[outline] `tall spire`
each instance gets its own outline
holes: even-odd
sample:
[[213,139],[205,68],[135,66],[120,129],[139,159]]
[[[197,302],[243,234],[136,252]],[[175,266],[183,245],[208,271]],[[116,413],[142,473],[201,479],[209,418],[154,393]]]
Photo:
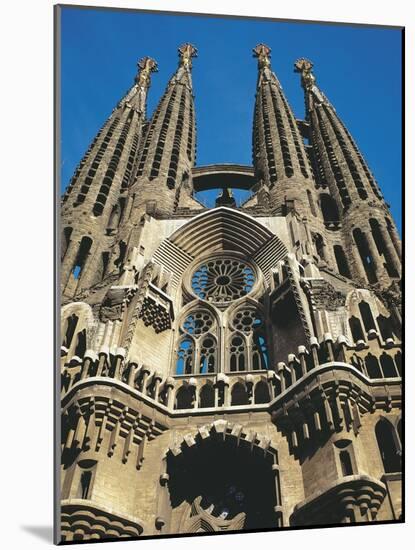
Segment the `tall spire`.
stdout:
[[191,194],[191,172],[195,159],[195,120],[191,73],[192,67],[192,59],[197,56],[197,49],[188,42],[178,48],[179,59],[178,68],[171,78],[163,95],[152,117],[139,154],[134,191],[139,186],[138,201],[149,200],[158,201],[159,205],[163,204],[162,208],[171,212],[177,204],[181,191],[185,188]]
[[[62,277],[65,295],[71,296],[87,284],[91,284],[95,275],[92,264],[94,263],[92,257],[100,256],[96,246],[107,246],[105,236],[111,234],[113,226],[119,222],[125,199],[120,198],[127,190],[130,184],[145,120],[146,102],[150,81],[151,73],[157,71],[157,63],[149,57],[143,57],[138,63],[138,73],[132,86],[126,94],[119,102],[95,138],[78,166],[62,199],[62,223],[64,234],[62,241],[62,253],[64,257],[62,267]],[[88,241],[88,262],[79,260],[80,255],[87,257],[82,250],[86,237]],[[86,277],[87,270],[90,276]]]
[[[342,233],[355,277],[371,284],[378,284],[384,287],[389,285],[391,280],[400,277],[400,248],[399,237],[379,188],[358,147],[344,124],[327,98],[320,90],[316,83],[316,79],[312,71],[314,65],[309,59],[302,58],[295,61],[294,70],[301,75],[301,84],[305,92],[306,115],[309,126],[309,135],[316,167],[317,184],[328,187],[332,196],[336,200],[342,223]],[[368,205],[371,209],[368,217]]]
[[316,83],[316,79],[312,71],[314,65],[309,59],[301,58],[295,62],[295,71],[301,74],[301,83],[305,93],[306,114],[311,126],[311,139],[319,171],[327,180],[335,183],[334,194],[343,208],[348,208],[352,201],[365,200],[369,198],[382,201],[383,197],[373,176],[355,142],[326,96],[321,92]]
[[271,68],[271,50],[266,44],[258,44],[253,50],[254,57],[258,58],[258,77],[254,117],[253,148],[253,160],[257,179],[272,188],[275,184],[278,189],[274,194],[273,207],[281,207],[293,192],[297,194],[296,198],[306,206],[307,202],[303,196],[305,192],[298,188],[294,191],[295,187],[300,181],[311,185],[311,171],[296,120],[288,103],[276,75]]
[[142,57],[137,63],[138,71],[135,79],[135,83],[126,95],[120,102],[118,107],[128,104],[132,106],[141,114],[145,115],[148,90],[151,84],[151,73],[159,71],[156,61],[149,57]]

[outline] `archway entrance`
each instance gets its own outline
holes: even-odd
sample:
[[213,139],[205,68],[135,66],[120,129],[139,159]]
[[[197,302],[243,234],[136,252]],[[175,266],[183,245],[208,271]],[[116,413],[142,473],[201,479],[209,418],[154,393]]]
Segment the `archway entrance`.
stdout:
[[170,501],[173,512],[180,507],[183,511],[179,519],[177,514],[172,513],[177,519],[170,524],[170,532],[189,532],[276,528],[278,524],[275,508],[277,503],[276,492],[276,479],[273,467],[275,460],[274,454],[243,439],[224,437],[224,433],[216,433],[212,430],[210,437],[202,439],[176,456],[169,452],[167,458],[167,472],[169,476],[169,485]]

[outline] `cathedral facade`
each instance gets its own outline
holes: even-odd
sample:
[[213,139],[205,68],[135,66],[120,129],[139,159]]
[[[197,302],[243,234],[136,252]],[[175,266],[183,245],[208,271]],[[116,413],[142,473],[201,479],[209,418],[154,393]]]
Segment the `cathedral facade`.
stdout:
[[[150,119],[146,115],[146,100],[157,64],[151,57],[140,59],[134,84],[113,110],[82,159],[61,201],[61,442],[62,448],[60,525],[61,541],[138,537],[183,533],[215,532],[401,520],[401,249],[399,236],[380,189],[350,133],[316,81],[311,61],[299,58],[295,64],[305,94],[305,120],[296,120],[271,64],[271,49],[262,43],[253,49],[258,67],[253,126],[253,165],[195,165],[196,119],[191,71],[198,51],[190,43],[179,47],[179,63]],[[214,208],[207,208],[197,198],[197,191],[222,188]],[[251,190],[250,197],[238,207],[231,189]]]

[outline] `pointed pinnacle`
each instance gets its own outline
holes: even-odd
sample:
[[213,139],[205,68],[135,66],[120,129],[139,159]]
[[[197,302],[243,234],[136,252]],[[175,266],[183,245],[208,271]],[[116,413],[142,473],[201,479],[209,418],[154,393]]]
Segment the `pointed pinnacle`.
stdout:
[[178,48],[179,57],[180,57],[179,65],[189,69],[193,68],[192,67],[192,58],[197,56],[198,52],[196,47],[189,43],[185,43]]
[[301,73],[301,83],[304,89],[311,89],[315,82],[315,77],[312,73],[313,63],[309,60],[305,58],[300,58],[295,62],[294,67],[294,72]]
[[137,63],[138,71],[139,71],[135,79],[136,83],[141,87],[149,87],[150,83],[150,76],[152,72],[158,72],[158,67],[157,62],[153,59],[149,57],[142,57]]
[[261,68],[266,67],[270,67],[271,48],[264,44],[258,44],[253,50],[253,56],[258,58],[258,67]]

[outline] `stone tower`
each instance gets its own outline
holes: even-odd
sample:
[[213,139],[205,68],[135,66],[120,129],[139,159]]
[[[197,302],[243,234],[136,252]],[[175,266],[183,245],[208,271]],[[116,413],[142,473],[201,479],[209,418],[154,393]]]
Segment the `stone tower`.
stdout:
[[[156,61],[143,57],[134,85],[115,108],[80,163],[63,198],[61,216],[62,270],[61,360],[62,394],[61,540],[68,541],[182,533],[212,532],[401,520],[401,375],[400,240],[386,203],[358,147],[328,99],[317,86],[311,61],[300,59],[295,64],[305,95],[306,119],[296,120],[271,65],[271,49],[262,43],[253,50],[258,63],[253,129],[253,166],[225,165],[195,166],[196,121],[191,71],[197,51],[190,43],[179,47],[179,64],[150,120],[146,115],[146,98]],[[207,208],[197,200],[196,192],[222,187],[214,208]],[[251,189],[251,197],[238,207],[231,189]]]

